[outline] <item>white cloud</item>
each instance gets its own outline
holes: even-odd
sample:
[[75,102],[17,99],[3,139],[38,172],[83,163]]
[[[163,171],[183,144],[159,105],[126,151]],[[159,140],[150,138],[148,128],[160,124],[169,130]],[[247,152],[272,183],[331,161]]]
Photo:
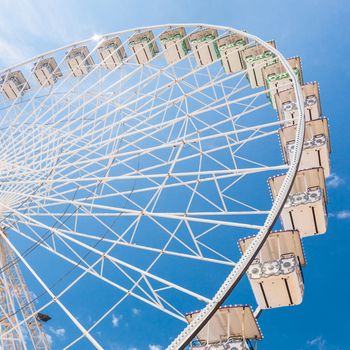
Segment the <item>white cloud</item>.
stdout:
[[63,337],[65,336],[65,332],[66,332],[64,328],[58,328],[56,329],[52,327],[49,328],[52,333],[58,337]]
[[55,334],[58,336],[63,337],[65,334],[65,329],[63,328],[59,328],[58,330],[57,328]]
[[344,184],[346,182],[343,179],[336,174],[334,173],[332,173],[327,179],[327,186],[331,188],[336,188]]
[[135,317],[136,316],[140,315],[141,311],[141,310],[136,308],[132,308],[132,313]]
[[336,213],[336,218],[340,219],[343,220],[341,219],[346,219],[350,218],[350,211],[348,210],[343,210]]
[[114,327],[118,327],[121,319],[123,317],[119,316],[121,317],[118,317],[113,314],[112,317],[112,326]]
[[46,333],[47,341],[48,339],[49,344],[53,344],[53,341],[52,336]]
[[0,31],[1,35],[0,42],[0,66],[4,68],[10,65],[15,64],[30,58],[48,49],[53,49],[83,38],[90,34],[88,26],[78,21],[80,10],[77,4],[70,4],[70,11],[67,11],[66,5],[59,1],[37,1],[34,6],[32,0],[1,0],[0,25]]
[[4,38],[0,38],[0,50],[2,54],[0,60],[0,61],[4,66],[7,65],[11,65],[23,61],[31,55],[32,54],[28,53],[26,55],[27,49],[20,48],[15,44],[17,43],[12,43]]
[[319,350],[324,350],[326,347],[326,340],[321,336],[319,336],[311,340],[307,341],[307,345],[310,346],[315,347]]
[[88,315],[87,322],[89,324],[95,323],[94,322],[91,315]]
[[163,348],[159,345],[150,344],[149,347],[148,345],[149,350],[160,350]]

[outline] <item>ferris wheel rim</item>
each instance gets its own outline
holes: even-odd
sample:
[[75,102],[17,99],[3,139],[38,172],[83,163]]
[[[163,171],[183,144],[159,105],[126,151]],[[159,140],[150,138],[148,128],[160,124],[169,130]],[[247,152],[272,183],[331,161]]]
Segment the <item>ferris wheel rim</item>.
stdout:
[[185,348],[196,335],[205,325],[222,304],[242,277],[256,256],[266,240],[270,231],[277,220],[279,215],[282,210],[292,186],[297,173],[302,154],[305,130],[305,119],[301,86],[294,72],[282,54],[277,49],[272,47],[258,37],[229,27],[222,27],[218,26],[218,28],[223,28],[243,35],[270,49],[279,59],[293,81],[293,88],[295,92],[298,115],[295,144],[295,150],[290,165],[278,194],[273,203],[271,210],[266,219],[263,228],[261,228],[249,247],[232,270],[210,302],[197,316],[168,346],[166,350],[181,350]]
[[[284,204],[292,185],[301,157],[304,135],[304,115],[302,101],[302,95],[300,85],[293,71],[286,60],[280,52],[269,45],[264,41],[254,35],[230,27],[200,23],[176,23],[174,24],[164,24],[160,25],[139,27],[135,28],[101,35],[99,39],[106,39],[113,36],[133,32],[171,27],[180,27],[178,26],[212,28],[224,30],[242,35],[257,42],[272,51],[280,60],[287,71],[290,75],[293,81],[293,85],[296,96],[296,100],[299,116],[297,125],[296,140],[295,144],[296,146],[293,158],[289,167],[286,178],[268,216],[265,221],[263,228],[260,230],[256,240],[251,245],[258,245],[253,252],[248,252],[246,259],[249,259],[245,265],[241,263],[243,257],[239,260],[237,264],[243,271],[240,276],[242,277],[245,271],[263,244],[268,235],[268,231],[272,228]],[[216,300],[213,308],[207,314],[205,318],[199,323],[199,320],[204,317],[199,314],[197,322],[191,323],[173,342],[167,349],[180,349],[188,343],[190,337],[194,336],[196,332],[200,329],[221,304],[227,295],[226,293],[220,300]],[[0,72],[2,74],[35,61],[51,54],[71,48],[75,46],[95,41],[94,39],[90,38],[89,39],[75,42],[71,44],[49,51],[25,61],[7,68]],[[186,337],[185,343],[180,339],[182,334]],[[180,340],[185,345],[178,345]],[[227,290],[227,294],[231,292],[232,288]],[[258,236],[262,237],[259,242]],[[262,231],[267,231],[262,235]],[[189,331],[190,327],[193,330]],[[214,297],[211,303],[213,303]]]

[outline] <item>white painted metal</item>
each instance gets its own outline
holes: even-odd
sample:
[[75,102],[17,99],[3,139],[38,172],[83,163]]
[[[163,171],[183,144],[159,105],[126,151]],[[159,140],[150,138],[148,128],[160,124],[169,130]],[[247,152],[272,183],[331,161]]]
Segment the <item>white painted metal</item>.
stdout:
[[[37,317],[37,312],[29,291],[21,271],[18,264],[13,263],[17,260],[13,251],[1,237],[0,243],[1,267],[2,272],[0,277],[1,283],[0,291],[2,307],[6,309],[11,305],[13,310],[2,310],[1,327],[1,335],[18,324],[17,312],[16,307],[19,307],[24,319],[28,318],[22,328],[15,329],[8,335],[1,338],[1,344],[3,349],[20,349],[26,346],[25,338],[23,338],[23,331],[25,330],[29,341],[34,349],[50,349],[51,345],[48,338],[44,332],[41,324]],[[8,321],[12,321],[10,325]]]
[[[304,114],[302,93],[297,78],[285,59],[277,50],[272,47],[267,45],[261,39],[246,33],[246,37],[256,40],[260,44],[267,48],[282,61],[287,71],[292,78],[294,86],[296,98],[296,102],[299,114],[296,138],[296,147],[291,164],[290,168],[274,201],[271,212],[267,218],[263,227],[233,270],[229,275],[212,300],[200,313],[194,321],[182,331],[174,341],[169,346],[167,350],[184,349],[188,343],[209,320],[238,282],[254,259],[260,249],[263,245],[268,236],[268,234],[282,209],[288,194],[292,187],[301,157],[304,134]],[[245,33],[236,30],[231,31],[245,35]]]
[[[81,277],[88,273],[124,292],[122,300],[130,295],[172,316],[184,320],[182,313],[162,296],[162,290],[176,291],[203,301],[207,306],[169,348],[176,349],[183,348],[213,314],[242,276],[266,238],[269,230],[276,219],[290,188],[299,161],[303,136],[303,116],[301,91],[296,79],[285,59],[272,47],[252,35],[224,27],[193,24],[157,26],[109,34],[101,37],[102,42],[118,37],[117,48],[127,48],[129,41],[134,41],[130,55],[116,55],[110,68],[115,50],[101,52],[102,44],[90,40],[80,42],[52,51],[19,65],[19,68],[53,56],[63,75],[48,91],[42,76],[21,105],[5,100],[0,101],[5,110],[2,123],[11,120],[11,132],[0,139],[6,146],[0,165],[0,171],[6,175],[7,181],[0,194],[1,214],[15,233],[79,268],[82,272]],[[280,59],[293,80],[297,106],[301,113],[296,132],[296,148],[289,166],[264,164],[264,160],[249,159],[239,152],[246,146],[277,134],[278,122],[257,123],[253,126],[244,126],[242,119],[268,106],[259,100],[267,91],[246,93],[247,85],[243,76],[251,71],[241,70],[226,76],[216,41],[232,33],[254,41],[273,53],[273,60]],[[151,272],[152,268],[166,255],[235,267],[212,301],[207,297]],[[141,268],[115,257],[112,252],[96,249],[93,241],[87,242],[88,232],[82,232],[79,224],[85,217],[101,227],[94,237],[112,245],[135,249],[135,239],[140,222],[146,219],[161,230],[166,238],[162,247],[137,244],[138,248],[155,254],[151,264]],[[243,178],[290,168],[271,211],[255,208],[248,200],[232,197],[229,190]],[[217,227],[236,227],[261,230],[238,264],[219,252],[200,241]],[[187,35],[192,39],[192,51],[180,52],[177,60],[167,45],[157,56],[157,45],[163,32],[185,27]],[[182,210],[158,210],[164,193],[170,189],[187,190],[190,194],[187,207]],[[104,275],[103,261],[107,261],[132,283],[131,289],[119,284]],[[52,301],[58,304],[83,333],[79,338],[87,337],[96,348],[100,347],[86,328],[79,323],[60,300],[61,295],[53,296]],[[109,217],[129,218],[129,225],[121,232],[110,225]],[[25,257],[18,254],[22,262],[33,274],[48,294],[53,294],[43,280],[28,263]],[[218,195],[217,202],[202,190],[203,184],[212,184]],[[269,215],[263,226],[250,223],[250,215]],[[83,249],[97,257],[96,263],[90,263],[77,252]],[[227,50],[224,58],[239,66],[238,56]],[[210,209],[201,211],[191,209],[198,198]],[[191,226],[192,222],[212,226],[202,232],[196,232]],[[178,233],[182,224],[186,226],[191,243],[183,239]],[[232,160],[232,165],[227,164],[216,155],[225,150]],[[124,181],[143,181],[141,188],[125,187]],[[261,75],[261,68],[272,61],[264,59],[252,69]],[[154,165],[137,164],[137,158],[148,156]],[[245,214],[246,222],[234,222],[231,215]],[[213,36],[202,41],[200,35],[207,27]],[[137,199],[140,193],[150,195],[146,205]],[[36,76],[37,64],[26,78],[31,83]],[[182,247],[184,251],[172,251],[171,246],[173,240]],[[181,63],[186,69],[183,74],[176,73],[176,63]],[[216,166],[209,170],[202,166],[206,158]],[[197,169],[183,170],[189,162],[197,162]],[[50,240],[42,241],[41,232],[50,231]],[[167,228],[164,219],[178,223],[174,228]],[[16,66],[2,73],[5,82]],[[239,205],[242,210],[229,210],[229,202]],[[28,91],[22,86],[17,92],[18,98]],[[101,64],[94,64],[93,55],[100,55]],[[191,98],[198,104],[197,110],[191,110]],[[230,111],[234,105],[242,109],[234,114]],[[228,122],[233,130],[221,132]],[[71,224],[64,218],[70,214],[74,219]],[[115,199],[117,204],[107,205],[109,199]],[[64,51],[70,52],[65,59],[61,57]],[[208,141],[215,141],[214,146],[208,147]],[[104,237],[101,230],[107,231],[109,236]],[[163,285],[154,288],[153,281]],[[73,282],[65,290],[63,294],[71,289]],[[64,210],[74,207],[74,213]],[[123,169],[118,174],[112,169]],[[123,85],[132,80],[132,86]],[[181,94],[171,95],[177,89]]]

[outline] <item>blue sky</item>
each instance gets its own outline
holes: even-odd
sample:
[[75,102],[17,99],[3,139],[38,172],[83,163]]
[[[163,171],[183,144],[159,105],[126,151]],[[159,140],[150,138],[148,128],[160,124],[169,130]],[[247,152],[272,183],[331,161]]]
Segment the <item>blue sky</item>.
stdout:
[[[342,350],[350,349],[344,338],[350,331],[350,323],[348,319],[350,287],[348,280],[348,270],[350,207],[350,168],[346,154],[350,148],[350,127],[346,107],[350,93],[348,87],[349,76],[348,64],[350,21],[350,4],[346,1],[310,0],[306,1],[294,0],[239,1],[179,0],[122,1],[92,0],[76,1],[22,0],[2,0],[0,15],[0,64],[2,68],[43,52],[93,35],[153,24],[197,22],[224,25],[246,30],[266,40],[275,39],[279,49],[286,57],[301,55],[305,81],[317,80],[320,85],[323,114],[329,118],[332,148],[332,175],[328,181],[329,201],[329,224],[328,233],[314,240],[305,240],[304,243],[308,264],[304,271],[306,283],[306,292],[303,304],[297,307],[272,310],[263,314],[259,322],[265,337],[258,349],[313,350]],[[167,345],[167,339],[153,335],[151,339],[141,328],[133,340],[132,318],[144,317],[142,306],[136,302],[129,314],[129,319],[122,313],[111,316],[106,326],[110,336],[107,342],[110,349],[130,349],[134,346],[139,349],[157,350]],[[53,338],[54,349],[60,349],[72,326],[61,321],[49,325],[48,332]],[[78,349],[90,348],[86,343],[82,343]]]

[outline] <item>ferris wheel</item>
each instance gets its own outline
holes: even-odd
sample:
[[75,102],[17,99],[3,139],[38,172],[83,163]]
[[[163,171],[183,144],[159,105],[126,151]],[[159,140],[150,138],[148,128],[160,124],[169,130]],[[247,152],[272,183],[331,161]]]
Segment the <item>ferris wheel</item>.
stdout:
[[[303,267],[306,263],[301,239],[327,232],[327,218],[325,177],[330,174],[328,121],[322,114],[318,83],[304,83],[300,57],[283,58],[274,41],[264,41],[253,35],[232,28],[202,24],[178,24],[140,28],[98,36],[46,53],[1,72],[0,93],[1,161],[0,212],[1,216],[0,247],[1,349],[53,349],[48,335],[49,323],[59,316],[66,322],[65,348],[107,348],[99,330],[120,308],[131,317],[134,309],[133,325],[150,331],[162,324],[162,333],[173,340],[167,349],[253,349],[263,337],[257,320],[262,310],[301,304],[304,292]],[[243,277],[248,282],[237,296],[233,293]],[[93,320],[87,321],[88,313],[94,313]]]

